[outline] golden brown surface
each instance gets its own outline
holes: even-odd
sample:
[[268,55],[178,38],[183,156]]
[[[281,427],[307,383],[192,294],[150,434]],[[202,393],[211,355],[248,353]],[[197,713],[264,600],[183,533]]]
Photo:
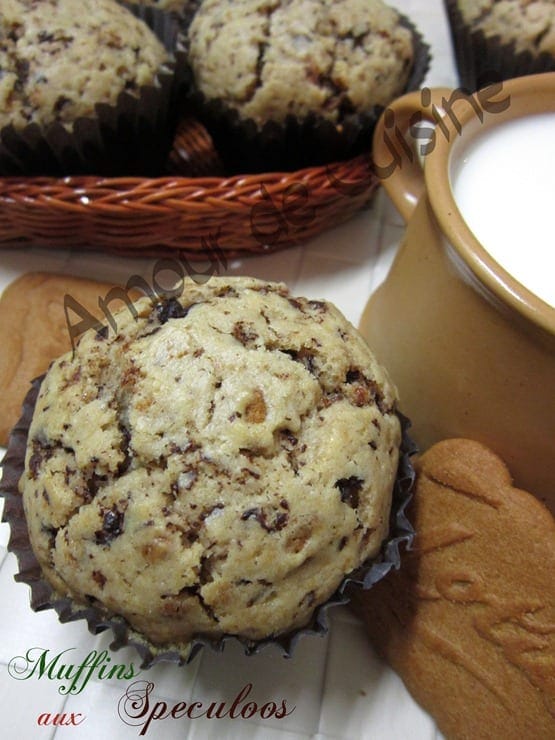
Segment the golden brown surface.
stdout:
[[438,443],[419,459],[415,498],[410,515],[417,532],[414,550],[406,555],[400,572],[391,575],[367,593],[355,595],[354,608],[363,617],[371,642],[400,675],[415,699],[435,718],[444,736],[461,740],[521,739],[548,740],[555,735],[555,520],[532,495],[512,487],[510,476],[503,462],[480,443],[459,439]]

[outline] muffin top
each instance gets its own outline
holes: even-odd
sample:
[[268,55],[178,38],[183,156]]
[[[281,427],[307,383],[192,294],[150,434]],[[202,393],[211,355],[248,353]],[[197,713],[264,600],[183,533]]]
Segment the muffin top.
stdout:
[[335,123],[348,114],[371,110],[375,105],[384,106],[403,90],[408,80],[413,56],[412,32],[401,25],[398,13],[379,0],[204,0],[189,29],[190,59],[198,88],[207,99],[215,99],[238,111],[241,118],[252,119],[259,125],[269,120],[283,122],[289,114],[302,119],[314,111]]
[[482,31],[488,37],[499,36],[502,43],[515,42],[515,52],[528,51],[535,55],[545,52],[555,55],[555,0],[459,0],[458,5],[465,22],[474,29]]
[[395,389],[359,334],[330,303],[291,297],[284,285],[243,278],[211,278],[203,287],[187,280],[180,294],[153,304],[147,297],[136,304],[137,318],[126,308],[113,316],[117,331],[86,332],[75,351],[54,361],[41,387],[29,433],[25,472],[20,481],[31,542],[44,573],[57,592],[122,616],[154,645],[186,647],[193,635],[218,636],[231,633],[254,641],[305,625],[318,605],[327,600],[347,574],[378,552],[386,533],[400,442]]
[[69,126],[77,117],[94,115],[95,103],[115,104],[121,91],[135,92],[143,85],[152,84],[158,71],[168,57],[164,47],[146,25],[113,0],[2,0],[0,25],[0,128],[11,124],[18,130],[33,122],[45,126],[57,120]]

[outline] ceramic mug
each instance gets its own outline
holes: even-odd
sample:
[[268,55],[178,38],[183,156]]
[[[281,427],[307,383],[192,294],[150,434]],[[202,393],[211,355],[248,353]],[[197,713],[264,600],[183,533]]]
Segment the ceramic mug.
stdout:
[[[538,495],[555,514],[555,309],[498,264],[464,221],[454,195],[453,172],[461,167],[478,138],[487,146],[508,123],[546,113],[555,114],[555,72],[511,80],[469,96],[460,91],[424,90],[401,97],[383,114],[374,136],[373,161],[384,187],[407,222],[406,235],[386,280],[371,297],[361,320],[361,331],[399,388],[402,411],[412,419],[414,436],[422,451],[440,439],[463,436],[484,442],[505,460],[517,485]],[[551,214],[552,228],[543,235],[542,255],[550,249],[555,264],[555,214]],[[546,186],[553,189],[551,201],[555,207],[555,162]],[[484,215],[495,192],[486,188],[483,194]],[[435,129],[426,131],[416,125],[420,119],[435,123]],[[507,207],[501,219],[522,215]],[[529,259],[529,244],[522,244],[523,260]],[[525,194],[525,184],[515,180],[513,187]],[[553,280],[555,284],[555,269],[546,262]]]

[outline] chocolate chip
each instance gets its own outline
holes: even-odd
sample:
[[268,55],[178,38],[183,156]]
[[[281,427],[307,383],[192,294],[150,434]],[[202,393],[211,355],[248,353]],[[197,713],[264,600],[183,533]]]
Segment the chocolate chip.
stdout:
[[86,482],[86,488],[84,496],[85,500],[89,502],[95,497],[102,483],[107,482],[107,476],[103,475],[99,475],[94,472],[91,476]]
[[273,527],[270,531],[279,531],[287,525],[289,517],[287,513],[278,513],[274,521]]
[[312,374],[315,374],[316,370],[314,360],[314,355],[307,347],[301,347],[299,350],[289,349],[281,351],[290,356],[294,361],[299,362]]
[[354,509],[358,508],[359,500],[359,493],[363,485],[364,481],[352,475],[351,477],[338,480],[334,485],[339,489],[341,497],[341,501]]
[[195,303],[191,304],[188,306],[183,306],[176,298],[171,298],[157,304],[154,309],[158,320],[160,324],[165,324],[168,320],[173,319],[184,318]]
[[321,301],[314,300],[310,300],[307,305],[308,305],[308,307],[314,310],[321,312],[326,312],[327,310],[327,305],[325,302]]
[[291,447],[295,447],[298,443],[298,438],[288,429],[279,430],[282,437]]
[[17,77],[17,81],[13,87],[19,91],[22,91],[24,86],[28,79],[29,75],[30,64],[28,60],[24,59],[17,58],[15,62],[15,69]]
[[53,106],[53,110],[55,114],[60,114],[65,107],[72,102],[71,99],[61,94],[56,100]]
[[37,39],[39,43],[45,43],[54,41],[55,37],[54,34],[46,31],[40,31],[38,34]]
[[360,371],[351,367],[347,372],[345,382],[349,384],[362,381],[363,377]]
[[119,429],[121,436],[120,450],[124,454],[124,458],[118,465],[117,471],[119,476],[122,476],[130,467],[133,455],[131,445],[131,431],[120,419],[119,424]]
[[96,333],[96,338],[98,341],[107,339],[109,329],[108,325],[105,325],[98,329]]
[[30,476],[32,480],[36,480],[40,469],[44,462],[50,459],[54,453],[54,450],[50,447],[41,443],[38,439],[34,439],[32,443],[32,453],[29,459],[29,466]]
[[290,516],[286,513],[278,513],[272,523],[268,523],[266,513],[264,510],[258,507],[254,507],[254,508],[246,510],[241,517],[242,520],[255,519],[265,531],[271,533],[277,531],[279,531],[285,527]]
[[115,506],[108,510],[103,509],[103,522],[102,529],[96,531],[95,533],[96,543],[103,545],[108,543],[123,533],[124,513],[117,510]]
[[303,305],[298,299],[294,298],[288,298],[288,301],[291,306],[300,311],[304,310],[303,309]]

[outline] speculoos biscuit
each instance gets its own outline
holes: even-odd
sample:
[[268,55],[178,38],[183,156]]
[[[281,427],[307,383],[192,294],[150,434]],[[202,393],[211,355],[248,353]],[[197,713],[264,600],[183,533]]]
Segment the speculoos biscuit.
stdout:
[[553,740],[555,733],[555,521],[548,510],[530,494],[512,487],[510,474],[502,461],[482,445],[473,441],[459,439],[440,442],[420,457],[415,496],[410,513],[417,534],[412,552],[407,553],[400,572],[393,572],[370,592],[353,594],[353,606],[362,618],[372,643],[402,678],[412,695],[436,720],[445,737],[460,740]]

